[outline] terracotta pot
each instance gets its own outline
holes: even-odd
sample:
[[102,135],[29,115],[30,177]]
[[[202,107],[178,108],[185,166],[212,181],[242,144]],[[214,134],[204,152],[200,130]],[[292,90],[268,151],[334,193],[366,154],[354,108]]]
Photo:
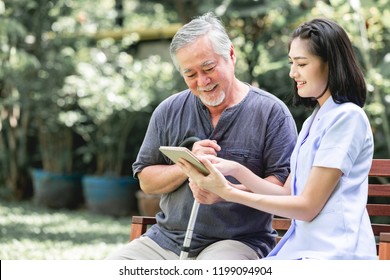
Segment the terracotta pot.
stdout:
[[160,199],[161,195],[146,194],[141,190],[136,193],[136,195],[138,203],[138,208],[141,216],[154,216],[161,210],[159,206]]

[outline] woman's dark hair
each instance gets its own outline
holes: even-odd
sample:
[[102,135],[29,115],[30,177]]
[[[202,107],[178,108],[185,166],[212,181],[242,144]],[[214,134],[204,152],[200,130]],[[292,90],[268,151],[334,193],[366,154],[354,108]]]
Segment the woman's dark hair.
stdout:
[[[346,32],[336,23],[327,19],[314,19],[299,26],[292,34],[288,47],[289,51],[292,41],[297,38],[307,40],[308,44],[309,52],[314,55],[319,56],[324,62],[328,63],[328,81],[327,85],[335,102],[338,103],[352,102],[363,108],[366,98],[367,90],[363,74],[360,68],[350,40]],[[294,80],[294,89],[293,104],[297,105],[301,104],[308,107],[313,107],[317,104],[317,100],[312,98],[303,98],[298,95],[296,82]]]

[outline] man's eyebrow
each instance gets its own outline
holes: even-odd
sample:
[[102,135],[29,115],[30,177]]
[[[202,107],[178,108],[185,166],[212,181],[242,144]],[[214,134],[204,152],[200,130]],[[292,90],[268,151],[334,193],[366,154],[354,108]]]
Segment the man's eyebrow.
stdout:
[[[211,65],[216,64],[216,63],[217,62],[213,61],[209,60],[211,61],[206,61],[201,64],[201,67],[207,67]],[[182,73],[185,74],[193,71],[192,69],[186,68],[188,69],[183,69]]]
[[188,73],[192,71],[191,69],[183,69],[182,73],[184,74]]
[[210,64],[215,64],[215,61],[206,61],[200,65],[203,66],[201,67],[212,65]]

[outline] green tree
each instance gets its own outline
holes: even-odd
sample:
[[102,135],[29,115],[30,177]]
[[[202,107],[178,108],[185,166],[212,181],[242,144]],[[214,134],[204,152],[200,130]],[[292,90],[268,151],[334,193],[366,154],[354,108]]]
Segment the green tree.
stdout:
[[[22,198],[30,193],[30,189],[28,169],[33,163],[34,149],[29,149],[31,132],[34,121],[38,125],[47,121],[56,121],[49,113],[57,104],[51,102],[57,94],[57,90],[61,88],[63,79],[72,69],[67,54],[63,52],[63,42],[56,40],[49,40],[45,35],[45,31],[50,30],[59,13],[69,13],[69,9],[61,3],[56,3],[52,1],[43,1],[21,0],[17,1],[0,1],[1,27],[0,35],[2,52],[0,81],[2,102],[0,106],[1,118],[0,130],[1,134],[0,143],[2,171],[2,176],[17,198]],[[47,132],[41,129],[42,134]]]
[[[136,118],[135,113],[139,111],[144,113],[142,121],[139,117],[132,128],[121,136],[139,134],[141,140],[150,113],[156,105],[169,94],[183,89],[184,85],[181,78],[169,62],[161,60],[157,52],[148,58],[137,58],[146,41],[169,41],[178,26],[187,22],[193,17],[213,10],[225,23],[238,53],[237,74],[242,80],[260,87],[276,95],[288,104],[299,127],[310,112],[290,106],[291,80],[288,76],[287,44],[289,36],[294,28],[304,21],[314,17],[325,16],[337,21],[346,29],[352,40],[363,66],[369,90],[369,97],[365,109],[370,119],[375,139],[375,157],[390,157],[389,106],[390,100],[389,33],[390,21],[389,0],[326,0],[320,1],[296,0],[292,1],[276,0],[223,0],[201,1],[175,0],[158,1],[88,0],[20,0],[8,1],[0,0],[0,99],[0,185],[7,185],[18,198],[29,196],[29,168],[44,165],[56,170],[68,172],[85,167],[74,163],[83,163],[79,156],[90,162],[104,162],[97,158],[98,153],[123,156],[123,146],[109,153],[107,144],[114,142],[102,132],[113,123],[121,123],[115,119]],[[124,148],[126,154],[124,161],[131,161],[128,157],[129,143],[137,147],[140,143],[128,138]],[[104,164],[97,163],[92,169],[104,170]],[[83,139],[75,146],[75,135]],[[146,98],[137,97],[138,91],[144,93]],[[105,109],[99,105],[104,102],[108,104]],[[60,155],[53,151],[66,151]],[[121,105],[114,100],[122,100]]]

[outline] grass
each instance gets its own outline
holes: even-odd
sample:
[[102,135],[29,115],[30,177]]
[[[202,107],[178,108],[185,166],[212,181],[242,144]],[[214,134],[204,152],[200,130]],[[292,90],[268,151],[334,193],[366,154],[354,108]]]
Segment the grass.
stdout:
[[12,201],[0,196],[0,260],[95,260],[104,259],[110,252],[123,245],[128,241],[130,225],[130,217],[115,218],[91,213],[84,209],[72,210],[56,210],[37,205],[31,201]]

